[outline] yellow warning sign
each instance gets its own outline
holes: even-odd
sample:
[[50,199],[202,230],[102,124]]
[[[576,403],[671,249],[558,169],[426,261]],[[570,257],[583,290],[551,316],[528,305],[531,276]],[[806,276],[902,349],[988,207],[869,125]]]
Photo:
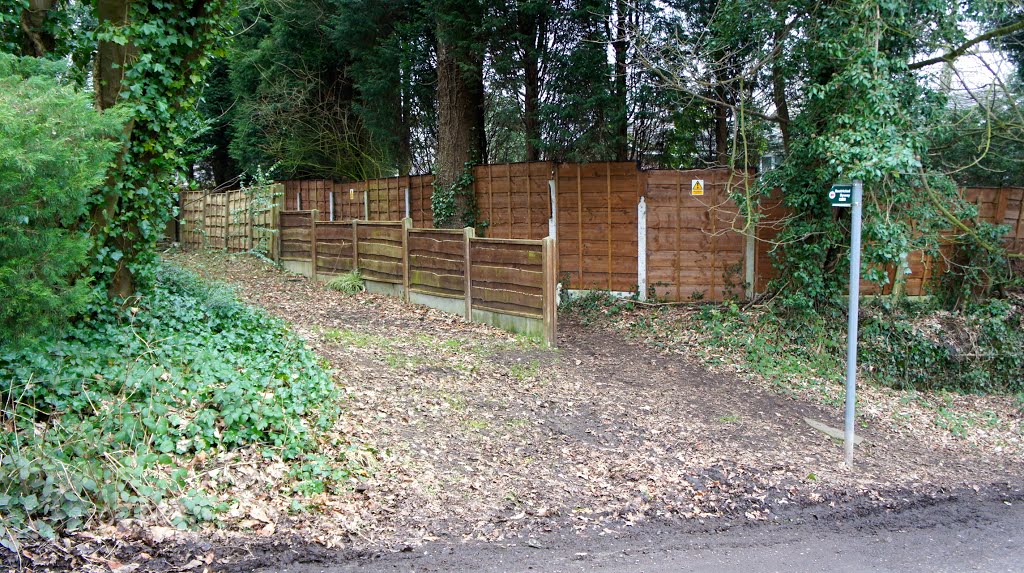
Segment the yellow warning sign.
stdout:
[[700,196],[704,195],[704,180],[700,179],[695,179],[691,181],[691,195],[696,196]]

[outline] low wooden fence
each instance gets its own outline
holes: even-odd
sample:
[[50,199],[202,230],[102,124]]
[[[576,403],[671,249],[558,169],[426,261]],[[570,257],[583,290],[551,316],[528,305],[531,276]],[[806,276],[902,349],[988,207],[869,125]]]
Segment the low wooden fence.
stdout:
[[413,227],[411,218],[400,221],[377,221],[321,222],[316,210],[280,212],[280,261],[285,268],[323,282],[350,271],[359,271],[369,291],[400,296],[407,302],[422,304],[461,315],[471,320],[542,338],[548,345],[555,345],[557,322],[557,261],[553,238],[538,240],[477,238],[473,229],[450,230]]

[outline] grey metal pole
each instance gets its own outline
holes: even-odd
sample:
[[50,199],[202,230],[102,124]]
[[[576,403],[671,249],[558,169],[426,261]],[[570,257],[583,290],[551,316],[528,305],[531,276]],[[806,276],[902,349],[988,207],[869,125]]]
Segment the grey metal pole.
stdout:
[[853,183],[849,291],[848,345],[847,351],[845,421],[844,445],[845,449],[845,465],[852,470],[855,433],[854,421],[855,417],[858,326],[860,269],[862,210],[862,182],[858,180]]

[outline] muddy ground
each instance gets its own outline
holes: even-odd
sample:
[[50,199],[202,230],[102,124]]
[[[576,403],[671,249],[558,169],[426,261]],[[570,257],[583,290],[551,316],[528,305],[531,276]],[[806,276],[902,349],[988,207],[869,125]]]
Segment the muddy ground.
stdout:
[[140,570],[274,571],[305,561],[313,564],[304,571],[372,565],[383,570],[524,570],[532,552],[550,551],[540,560],[572,570],[596,551],[611,555],[635,545],[654,547],[658,555],[687,557],[685,547],[660,543],[666,537],[709,543],[720,530],[745,531],[750,538],[790,531],[797,537],[823,519],[853,529],[877,519],[904,531],[922,518],[915,512],[944,500],[946,513],[956,514],[1020,502],[1024,462],[1019,454],[949,438],[940,428],[915,428],[868,420],[857,430],[868,441],[858,449],[853,473],[842,466],[842,444],[805,424],[805,416],[841,428],[841,409],[782,395],[743,374],[709,370],[689,355],[650,348],[613,331],[561,321],[557,350],[545,349],[504,332],[387,297],[363,294],[347,297],[249,259],[178,254],[170,258],[207,276],[237,285],[242,298],[289,321],[329,363],[347,393],[346,412],[335,428],[373,466],[373,477],[302,499],[297,512],[294,493],[280,492],[281,466],[252,464],[243,456],[209,461],[220,492],[234,503],[219,528],[196,534],[158,536],[121,524],[119,545],[105,559]]

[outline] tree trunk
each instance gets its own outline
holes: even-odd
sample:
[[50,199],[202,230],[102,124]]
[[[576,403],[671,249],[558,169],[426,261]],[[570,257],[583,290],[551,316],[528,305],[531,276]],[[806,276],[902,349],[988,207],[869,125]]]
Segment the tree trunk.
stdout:
[[[442,189],[449,187],[459,179],[468,163],[478,163],[486,159],[486,138],[484,130],[484,107],[482,67],[482,54],[459,48],[450,31],[443,28],[443,24],[439,21],[439,28],[437,52],[437,81],[438,129],[436,162],[435,187]],[[434,219],[437,225],[456,228],[472,223],[471,205],[466,194],[456,194],[454,215],[446,219]]]
[[614,65],[613,91],[615,110],[614,115],[615,119],[614,136],[615,159],[619,161],[628,161],[628,109],[627,86],[627,12],[629,6],[626,0],[616,0],[615,15],[616,22],[613,41]]
[[[119,99],[124,71],[128,60],[129,47],[106,41],[99,41],[95,62],[94,89],[97,109],[104,110],[114,107]],[[92,213],[92,224],[97,230],[113,224],[121,196],[116,190],[116,179],[123,163],[134,122],[130,121],[125,126],[125,147],[122,151],[118,164],[109,169],[105,187],[106,192],[101,203],[96,206]],[[123,26],[128,23],[128,16],[131,0],[98,0],[96,4],[96,15],[101,24],[108,22],[115,26]],[[122,255],[108,288],[108,293],[112,298],[121,299],[132,296],[135,291],[135,282],[131,272],[126,265],[128,258]],[[118,239],[116,246],[124,253],[131,246],[123,243],[125,239]],[[122,238],[132,233],[121,233]]]
[[524,112],[525,148],[526,161],[537,161],[540,157],[539,149],[537,145],[540,139],[538,115],[539,103],[539,79],[538,64],[535,57],[531,58],[528,57],[524,65],[525,85]]
[[23,54],[30,56],[44,57],[53,49],[55,41],[53,34],[43,28],[54,0],[30,0],[27,7],[21,13],[20,23],[24,36]]
[[[784,52],[780,49],[772,64],[772,70],[773,98],[782,138],[784,155],[788,155],[790,143],[790,134],[788,102],[785,90],[785,78],[780,61]],[[784,27],[780,25],[774,33],[774,40],[777,47],[784,41],[785,33]]]
[[715,163],[719,166],[727,166],[729,163],[730,155],[728,147],[728,109],[725,103],[726,91],[720,84],[715,88],[716,98],[718,102],[714,104],[715,149]]
[[410,82],[407,70],[400,70],[400,122],[398,129],[397,165],[400,177],[411,175],[412,167],[411,128],[410,124],[411,118],[410,108],[412,99]]
[[526,161],[536,161],[540,158],[538,144],[540,137],[538,114],[540,94],[540,47],[546,39],[546,32],[541,25],[538,16],[534,15],[522,17],[520,31],[525,40],[523,49],[524,89],[524,117],[525,151]]

